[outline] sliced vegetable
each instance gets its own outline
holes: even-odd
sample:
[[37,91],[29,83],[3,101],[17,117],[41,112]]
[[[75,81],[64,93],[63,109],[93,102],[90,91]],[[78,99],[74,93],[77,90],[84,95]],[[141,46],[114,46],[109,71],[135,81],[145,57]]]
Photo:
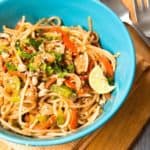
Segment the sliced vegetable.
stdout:
[[76,129],[78,125],[78,113],[77,109],[72,109],[71,112],[71,116],[70,123],[69,124],[71,129]]
[[55,63],[60,63],[61,62],[63,58],[63,54],[53,51],[51,51],[50,50],[49,55],[52,55],[50,56],[55,58],[53,59],[57,62]]
[[49,76],[50,75],[54,72],[54,69],[49,65],[47,65],[46,68],[46,72]]
[[56,116],[54,115],[52,115],[47,121],[41,122],[37,124],[37,125],[33,128],[38,130],[49,129],[56,121]]
[[15,47],[18,53],[18,55],[24,59],[30,59],[37,54],[33,53],[31,54],[25,51],[24,52],[20,45],[20,41],[18,40],[17,42],[16,40]]
[[48,64],[44,63],[43,64],[42,63],[40,67],[42,71],[46,72],[47,65]]
[[10,83],[12,88],[18,93],[20,89],[21,85],[20,79],[18,77],[14,76],[12,77],[11,78],[11,79]]
[[64,81],[66,86],[74,90],[76,90],[76,84],[72,78],[70,77],[68,78]]
[[57,52],[54,53],[57,63],[58,61],[58,63],[62,61],[62,59],[63,55],[60,53],[55,53]]
[[59,110],[57,116],[56,121],[57,119],[57,124],[58,126],[64,124],[65,120],[65,118],[64,114],[62,110]]
[[73,74],[69,73],[71,74],[68,74],[67,78],[69,81],[68,86],[69,88],[69,83],[71,87],[74,88],[74,85],[71,84],[75,84],[75,90],[78,91],[81,87],[81,82],[80,77],[75,74],[72,73]]
[[53,67],[54,72],[57,73],[58,73],[62,72],[62,67],[59,65],[55,63]]
[[65,78],[63,77],[67,76],[68,72],[65,71],[63,72],[58,73],[58,77],[61,78]]
[[28,67],[31,72],[33,72],[37,70],[39,68],[33,64],[35,63],[29,63]]
[[39,122],[46,122],[48,120],[48,116],[46,115],[38,115],[37,118]]
[[20,101],[20,97],[18,96],[12,96],[11,98],[11,102],[19,102]]
[[15,44],[15,46],[16,50],[20,50],[21,49],[20,45],[20,41],[18,39]]
[[31,59],[32,57],[36,55],[37,54],[33,53],[31,54],[26,52],[22,50],[18,50],[18,52],[19,56],[23,58],[24,59]]
[[2,54],[3,50],[1,48],[0,51],[0,56]]
[[74,64],[69,64],[67,67],[68,72],[71,73],[75,72],[75,68]]
[[9,71],[8,73],[13,76],[16,76],[20,78],[24,81],[26,81],[26,75],[25,74],[18,71]]
[[36,50],[38,49],[42,42],[42,40],[36,40],[32,38],[29,38],[29,44],[33,46]]
[[5,64],[8,71],[16,71],[17,69],[17,67],[12,63],[10,62],[8,62]]
[[93,68],[94,67],[94,63],[91,59],[88,67],[88,72],[90,72]]
[[69,34],[68,34],[64,32],[62,35],[62,38],[65,45],[67,49],[69,49],[71,53],[75,56],[77,55],[77,48],[75,44],[70,40]]
[[45,87],[46,88],[48,89],[52,84],[56,82],[57,79],[55,78],[51,78],[46,82]]
[[108,58],[107,58],[103,56],[99,57],[100,64],[101,62],[103,66],[104,65],[106,75],[109,77],[113,77],[114,72],[113,71],[113,67]]
[[73,93],[73,91],[71,89],[64,85],[58,86],[55,84],[52,85],[50,90],[53,92],[57,93],[62,96],[67,98],[71,96]]
[[64,44],[68,50],[71,50],[69,51],[73,54],[71,55],[75,55],[73,56],[77,55],[77,48],[75,44],[76,43],[73,43],[70,39],[69,34],[65,31],[62,30],[61,27],[55,26],[54,27],[44,30],[46,31],[47,30],[48,31],[61,33],[62,35],[62,39],[64,43]]
[[16,76],[13,76],[6,78],[4,82],[4,85],[5,89],[7,92],[13,94],[11,95],[15,97],[12,98],[12,101],[16,101],[17,98],[18,100],[18,95],[20,90],[21,84],[21,83],[18,77]]

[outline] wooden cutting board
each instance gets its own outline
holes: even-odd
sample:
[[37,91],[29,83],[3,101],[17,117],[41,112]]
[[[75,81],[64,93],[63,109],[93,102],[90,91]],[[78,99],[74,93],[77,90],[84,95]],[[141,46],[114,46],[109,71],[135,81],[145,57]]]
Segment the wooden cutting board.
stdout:
[[[130,33],[134,42],[138,60],[137,63],[138,68],[137,69],[137,74],[133,89],[128,98],[122,107],[119,111],[101,130],[97,131],[98,132],[96,137],[92,140],[88,137],[83,139],[78,142],[77,143],[73,150],[79,150],[77,149],[84,150],[82,149],[91,150],[126,150],[130,148],[138,136],[141,132],[143,128],[150,118],[150,48],[148,48],[134,30],[130,27],[128,27]],[[0,142],[0,150],[10,150],[6,144]],[[132,10],[131,4],[131,0],[124,0],[128,7]],[[61,150],[66,150],[65,148],[61,148]],[[86,148],[84,147],[87,146]],[[49,150],[51,149],[46,149]]]

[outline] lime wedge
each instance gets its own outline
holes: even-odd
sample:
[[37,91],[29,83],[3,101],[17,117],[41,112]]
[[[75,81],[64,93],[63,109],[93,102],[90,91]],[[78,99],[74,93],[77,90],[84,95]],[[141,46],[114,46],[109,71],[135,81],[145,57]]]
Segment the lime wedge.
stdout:
[[110,86],[108,82],[106,77],[104,75],[102,68],[98,65],[96,65],[92,70],[89,75],[89,84],[94,91],[100,94],[103,94],[111,92],[113,89],[114,91],[115,86]]

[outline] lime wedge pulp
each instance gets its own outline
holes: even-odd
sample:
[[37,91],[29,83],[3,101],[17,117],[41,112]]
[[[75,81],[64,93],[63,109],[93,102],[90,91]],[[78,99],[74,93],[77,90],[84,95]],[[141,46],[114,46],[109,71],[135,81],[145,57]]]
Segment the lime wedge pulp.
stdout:
[[108,82],[106,77],[104,75],[102,68],[98,65],[96,65],[92,70],[89,75],[89,84],[94,91],[100,94],[103,94],[111,92],[113,89],[114,91],[115,86],[110,86]]

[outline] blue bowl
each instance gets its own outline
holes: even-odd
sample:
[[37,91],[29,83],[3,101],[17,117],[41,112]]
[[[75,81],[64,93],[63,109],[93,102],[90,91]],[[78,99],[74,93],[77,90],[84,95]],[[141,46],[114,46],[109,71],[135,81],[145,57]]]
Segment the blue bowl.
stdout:
[[113,53],[120,52],[121,54],[117,61],[117,69],[115,75],[115,83],[117,88],[113,93],[112,97],[107,103],[104,108],[103,114],[94,122],[88,126],[73,133],[63,137],[59,137],[51,139],[37,139],[16,134],[10,131],[4,130],[2,127],[0,130],[0,138],[16,143],[25,145],[40,146],[47,146],[66,143],[80,138],[89,134],[99,128],[103,126],[119,109],[125,100],[128,94],[133,82],[135,70],[135,54],[132,42],[130,36],[128,32],[123,24],[115,14],[107,7],[97,0],[63,0],[32,0],[28,1],[16,0],[0,0],[0,28],[2,25],[6,25],[12,28],[20,18],[25,14],[27,21],[35,22],[42,17],[59,16],[63,19],[64,24],[69,26],[72,25],[80,25],[87,29],[87,17],[90,16],[92,17],[94,24],[94,30],[100,35],[102,47],[112,52]]

